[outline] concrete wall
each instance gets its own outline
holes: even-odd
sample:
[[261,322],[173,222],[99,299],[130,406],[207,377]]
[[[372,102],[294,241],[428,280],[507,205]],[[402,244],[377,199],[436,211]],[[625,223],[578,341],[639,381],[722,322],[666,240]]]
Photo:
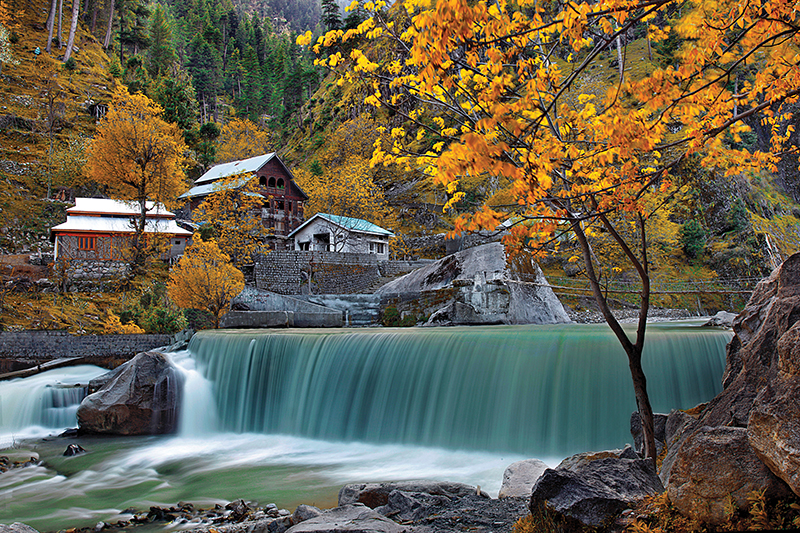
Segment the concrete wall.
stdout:
[[[64,357],[87,357],[89,363],[112,368],[128,360],[138,353],[150,350],[154,348],[171,344],[173,336],[148,334],[132,335],[72,335],[64,331],[28,331],[24,332],[0,332],[0,359],[6,359],[3,371],[10,371]],[[8,361],[14,361],[14,365]]]

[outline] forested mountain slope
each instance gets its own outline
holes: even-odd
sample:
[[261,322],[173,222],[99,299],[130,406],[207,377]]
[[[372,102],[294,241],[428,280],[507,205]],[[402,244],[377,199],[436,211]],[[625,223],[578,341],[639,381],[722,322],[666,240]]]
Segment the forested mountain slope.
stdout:
[[[2,0],[0,22],[10,30],[0,82],[0,193],[2,199],[0,248],[9,253],[50,245],[43,238],[49,225],[60,218],[62,206],[52,200],[62,188],[78,194],[102,193],[102,188],[82,177],[86,144],[115,84],[125,84],[131,92],[141,91],[164,107],[166,119],[179,125],[191,150],[190,179],[217,161],[220,130],[235,117],[249,119],[265,134],[264,149],[278,151],[312,192],[327,192],[314,210],[353,209],[404,236],[434,235],[451,229],[453,217],[487,201],[500,205],[507,200],[503,191],[478,180],[466,184],[466,198],[447,214],[441,211],[449,196],[420,169],[369,164],[376,140],[386,141],[394,127],[407,127],[407,135],[418,138],[421,149],[440,140],[417,131],[398,114],[365,106],[368,87],[343,81],[313,63],[316,54],[296,43],[296,35],[307,29],[322,32],[323,8],[315,2],[236,3],[229,0],[178,1],[148,4],[129,0],[88,0],[77,3],[77,21],[72,56],[65,62],[73,9],[67,3],[61,18],[55,9],[50,52],[47,47],[53,3],[42,0]],[[664,275],[728,280],[759,277],[769,268],[770,245],[785,255],[800,248],[797,225],[800,214],[795,199],[800,192],[796,157],[787,156],[776,174],[713,175],[690,160],[680,170],[685,183],[664,215],[658,259]],[[635,77],[672,60],[681,43],[672,38],[652,47],[636,27],[621,37],[619,54],[603,54],[579,80],[586,92],[605,93],[619,74],[619,56],[628,76]],[[356,187],[382,199],[371,210],[342,203]],[[770,142],[768,129],[754,122],[752,132],[737,142],[745,146],[764,146]],[[566,251],[548,266],[554,273],[566,276],[575,273]],[[368,44],[371,57],[389,57],[392,48],[379,42]],[[336,52],[347,54],[361,43],[353,42],[347,47],[320,50],[321,58]],[[404,246],[402,238],[398,244],[400,255],[421,253],[418,245]],[[554,58],[567,69],[565,58]],[[357,18],[339,24],[357,24]]]

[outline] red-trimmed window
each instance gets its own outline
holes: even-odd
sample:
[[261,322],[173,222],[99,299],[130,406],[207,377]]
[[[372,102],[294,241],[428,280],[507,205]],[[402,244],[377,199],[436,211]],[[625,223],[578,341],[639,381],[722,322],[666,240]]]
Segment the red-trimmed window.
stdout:
[[78,250],[93,251],[96,249],[96,236],[77,236]]

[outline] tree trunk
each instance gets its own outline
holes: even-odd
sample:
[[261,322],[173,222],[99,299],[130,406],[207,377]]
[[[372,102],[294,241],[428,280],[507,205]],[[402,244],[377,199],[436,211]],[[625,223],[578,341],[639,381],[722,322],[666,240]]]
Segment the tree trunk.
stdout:
[[63,10],[63,0],[59,0],[58,15],[58,31],[57,38],[59,41],[59,49],[63,48],[62,30]]
[[[572,228],[581,248],[587,275],[596,302],[606,321],[625,351],[628,359],[637,407],[641,419],[643,440],[643,457],[652,460],[655,467],[656,454],[653,413],[646,387],[646,378],[641,365],[641,359],[644,343],[650,294],[648,271],[635,256],[610,223],[604,217],[600,216],[601,221],[624,251],[635,267],[643,284],[636,335],[636,342],[632,343],[612,312],[603,294],[594,268],[591,249],[579,219],[573,219]],[[643,225],[640,220],[642,237],[642,254],[646,251],[646,243]],[[644,254],[644,265],[647,259]]]
[[94,35],[96,31],[97,25],[98,6],[95,4],[93,9],[92,10],[92,15],[90,25],[90,32]]
[[47,21],[47,25],[48,37],[45,49],[49,54],[51,50],[51,45],[53,36],[55,21],[57,6],[57,0],[51,0],[51,4],[49,13]]
[[64,63],[71,57],[72,51],[74,44],[75,36],[77,28],[80,6],[80,0],[73,0],[72,13],[71,23],[69,36],[67,45],[67,49],[64,56]]
[[104,41],[104,49],[108,49],[110,45],[113,25],[113,21],[115,6],[114,0],[111,0],[109,11],[109,15],[107,27],[105,36]]

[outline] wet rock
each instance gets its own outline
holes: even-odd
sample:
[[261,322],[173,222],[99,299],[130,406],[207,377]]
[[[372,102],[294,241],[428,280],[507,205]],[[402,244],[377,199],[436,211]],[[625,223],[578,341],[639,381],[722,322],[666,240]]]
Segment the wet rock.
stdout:
[[598,527],[610,521],[626,508],[632,507],[646,497],[663,492],[663,487],[650,460],[609,457],[590,460],[584,457],[555,468],[546,470],[534,486],[530,501],[531,511],[539,511],[543,506],[592,527]]
[[174,432],[177,428],[179,403],[182,384],[182,376],[163,353],[153,351],[141,353],[102,379],[104,383],[96,392],[86,397],[79,407],[77,415],[80,431],[87,433],[130,435],[162,434]]
[[[654,416],[654,435],[656,443],[656,449],[657,455],[662,452],[666,438],[665,433],[666,422],[669,415],[666,414],[660,414],[656,413]],[[641,422],[641,418],[638,411],[634,411],[631,416],[630,423],[630,431],[634,441],[634,448],[640,455],[643,451],[643,435]]]
[[226,509],[231,511],[230,518],[231,519],[237,522],[239,522],[243,520],[247,517],[251,510],[249,506],[241,499],[236,501],[228,503],[225,507]]
[[292,520],[293,524],[298,524],[302,522],[319,516],[323,512],[318,508],[310,505],[300,504],[295,510],[292,516]]
[[478,494],[488,499],[488,494],[473,486],[460,483],[422,480],[388,483],[366,483],[345,485],[339,492],[338,501],[339,506],[358,503],[363,504],[373,509],[387,504],[389,494],[393,491],[397,490],[405,492],[420,493],[456,498],[471,494]]
[[545,463],[537,459],[529,459],[513,463],[508,466],[504,472],[502,484],[498,496],[499,498],[522,497],[526,498],[530,497],[532,489],[536,482],[548,467]]
[[765,489],[767,498],[788,496],[791,492],[784,482],[777,478],[757,456],[748,441],[746,428],[730,427],[703,427],[692,434],[681,446],[671,470],[667,492],[670,501],[681,514],[711,524],[718,524],[726,519],[725,507],[730,499],[742,510],[749,509],[748,495],[755,490]]
[[363,504],[357,503],[338,507],[325,511],[319,516],[302,522],[289,528],[286,532],[295,533],[333,533],[338,532],[361,533],[402,533],[405,529],[393,521],[379,514]]
[[0,524],[0,533],[38,533],[37,530],[25,524],[17,522],[7,525]]
[[450,498],[443,496],[417,492],[407,492],[395,490],[389,493],[386,504],[375,509],[379,514],[400,522],[416,521],[434,514],[434,510],[440,507],[445,506],[450,502]]
[[66,449],[63,455],[69,457],[79,455],[86,453],[86,450],[79,445],[75,444],[70,444]]

